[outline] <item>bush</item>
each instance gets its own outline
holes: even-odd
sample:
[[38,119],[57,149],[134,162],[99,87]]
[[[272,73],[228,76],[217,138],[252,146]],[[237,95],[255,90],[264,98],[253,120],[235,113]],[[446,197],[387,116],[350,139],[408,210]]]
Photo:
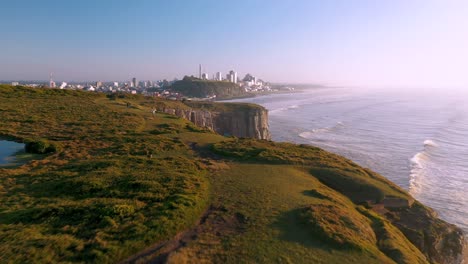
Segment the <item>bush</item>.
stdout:
[[39,154],[43,154],[56,152],[58,151],[58,147],[57,145],[41,139],[42,140],[30,141],[26,142],[25,147],[25,151],[29,153]]

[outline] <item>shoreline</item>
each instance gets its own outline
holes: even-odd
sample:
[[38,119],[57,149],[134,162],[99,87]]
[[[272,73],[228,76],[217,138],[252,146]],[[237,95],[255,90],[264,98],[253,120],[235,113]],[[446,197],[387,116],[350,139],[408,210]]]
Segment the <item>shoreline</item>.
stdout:
[[[463,225],[459,225],[454,222],[455,221],[450,221],[446,218],[442,218],[443,220],[448,222],[461,229],[462,230],[464,235],[467,240],[467,249],[468,247],[468,230],[464,229],[462,229]],[[303,144],[289,138],[289,140],[272,140],[275,142],[287,142],[295,144]],[[390,174],[383,174],[381,175],[386,175],[385,178],[394,183],[398,182],[398,179],[395,180],[388,176]],[[326,150],[340,156],[345,156],[336,150],[332,151],[330,150]],[[322,148],[323,148],[320,144],[318,145],[311,142],[307,143],[304,143],[311,146],[316,146]],[[431,208],[433,208],[433,206],[430,202],[426,201],[425,200],[424,204]],[[352,159],[350,158],[353,162],[360,164],[359,160]],[[408,188],[407,188],[401,187],[404,188],[409,194],[410,192],[409,186]],[[266,107],[264,103],[256,103],[264,107]],[[268,109],[269,113],[277,109]],[[297,92],[293,93],[281,93],[284,94],[289,94],[289,95],[297,93]],[[269,94],[260,95],[258,96],[270,95],[271,93]],[[271,117],[270,120],[270,130],[271,128]],[[315,90],[315,88],[313,88],[309,90]],[[333,143],[333,140],[328,141]],[[360,166],[367,166],[364,164]],[[302,93],[305,90],[301,90]],[[237,102],[234,99],[233,102]],[[409,184],[410,186],[411,184],[411,180]],[[321,88],[326,88],[324,87],[318,87]],[[273,137],[275,137],[274,134]]]

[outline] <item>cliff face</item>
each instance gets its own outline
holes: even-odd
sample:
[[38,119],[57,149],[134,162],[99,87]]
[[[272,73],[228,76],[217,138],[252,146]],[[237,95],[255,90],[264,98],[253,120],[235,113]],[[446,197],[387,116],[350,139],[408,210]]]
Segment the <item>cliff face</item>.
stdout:
[[268,113],[266,109],[259,107],[245,108],[245,107],[234,112],[232,109],[225,111],[197,109],[185,109],[163,108],[158,110],[160,111],[186,119],[192,122],[198,126],[207,128],[216,132],[222,135],[230,136],[234,136],[242,138],[250,138],[271,140],[271,136],[268,127]]
[[431,263],[451,264],[468,263],[467,249],[468,243],[462,231],[457,227],[438,218],[436,213],[430,209],[417,202],[412,206],[389,212],[387,216],[390,221],[403,232],[408,239],[422,252],[426,254]]

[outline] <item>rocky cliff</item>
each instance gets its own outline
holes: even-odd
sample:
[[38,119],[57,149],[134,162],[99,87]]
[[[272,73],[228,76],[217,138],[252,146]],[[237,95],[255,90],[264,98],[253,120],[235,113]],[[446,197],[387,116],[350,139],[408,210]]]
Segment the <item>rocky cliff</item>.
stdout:
[[230,103],[190,103],[189,106],[192,106],[189,109],[175,108],[163,106],[158,109],[159,111],[177,116],[189,120],[198,126],[207,128],[216,132],[222,135],[241,137],[239,138],[271,139],[268,127],[268,111],[264,108],[260,106],[250,104]]

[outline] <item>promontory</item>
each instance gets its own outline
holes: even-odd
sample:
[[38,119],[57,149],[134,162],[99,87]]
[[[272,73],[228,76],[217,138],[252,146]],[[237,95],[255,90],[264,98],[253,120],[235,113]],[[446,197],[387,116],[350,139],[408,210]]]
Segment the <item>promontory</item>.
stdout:
[[462,263],[466,240],[460,229],[438,218],[435,212],[414,199],[405,191],[382,176],[347,159],[313,146],[271,142],[268,130],[267,111],[259,106],[247,104],[167,101],[138,95],[121,94],[117,96],[68,90],[31,88],[0,85],[0,139],[26,144],[27,148],[16,154],[21,163],[0,168],[0,263],[309,263]]

